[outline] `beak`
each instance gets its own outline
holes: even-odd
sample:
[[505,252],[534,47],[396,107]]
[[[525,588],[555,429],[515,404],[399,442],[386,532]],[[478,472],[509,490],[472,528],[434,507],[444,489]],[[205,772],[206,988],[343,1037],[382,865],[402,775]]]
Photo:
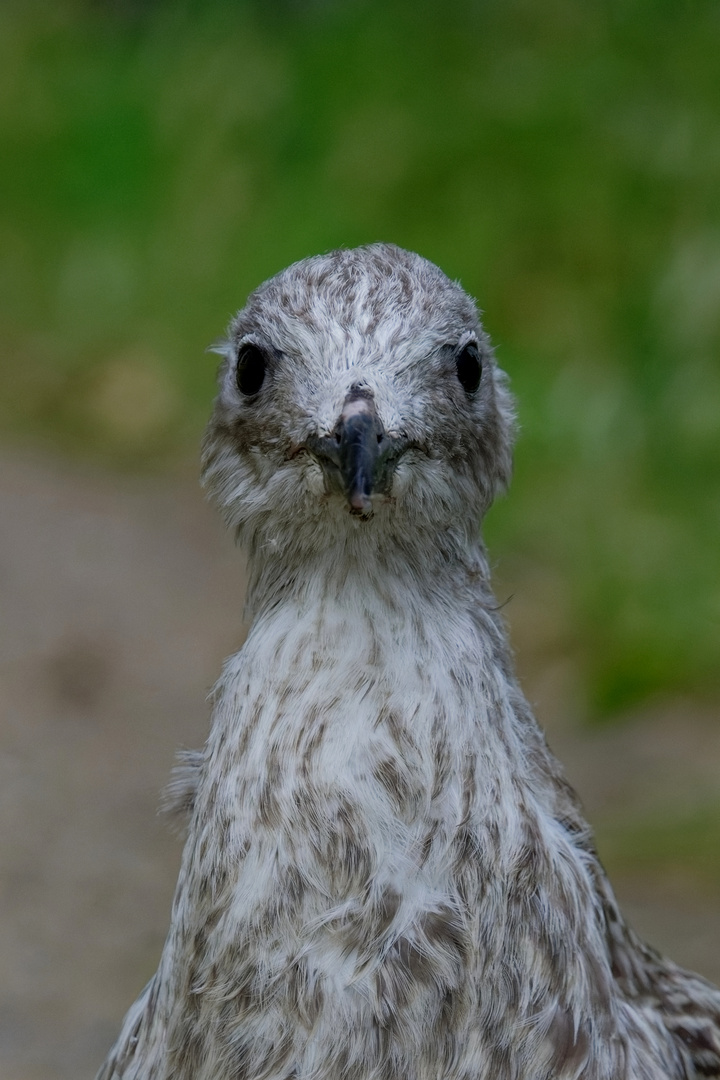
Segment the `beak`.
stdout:
[[396,441],[386,436],[371,396],[351,391],[346,400],[340,417],[333,434],[328,437],[315,437],[306,444],[320,461],[330,483],[345,494],[352,514],[366,518],[372,514],[372,494],[384,490],[388,484]]
[[345,404],[335,436],[338,447],[339,464],[346,495],[352,513],[367,517],[372,511],[371,497],[376,479],[376,468],[383,434],[383,430],[373,404],[363,397]]

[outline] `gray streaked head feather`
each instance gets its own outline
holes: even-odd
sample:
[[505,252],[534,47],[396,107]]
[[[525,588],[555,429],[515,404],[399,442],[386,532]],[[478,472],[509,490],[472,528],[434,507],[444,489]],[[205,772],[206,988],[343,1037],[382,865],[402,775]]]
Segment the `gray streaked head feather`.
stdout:
[[[230,327],[220,378],[220,390],[204,444],[204,482],[243,541],[256,548],[266,542],[318,545],[337,527],[337,515],[345,509],[318,497],[317,464],[296,450],[311,436],[331,432],[351,385],[370,390],[386,431],[406,437],[413,447],[398,466],[392,515],[377,513],[371,529],[393,527],[399,536],[415,535],[425,545],[429,534],[448,528],[474,536],[493,496],[509,482],[514,424],[511,399],[472,299],[429,261],[391,245],[379,244],[353,250],[340,250],[298,262],[257,288]],[[245,400],[234,382],[238,348],[247,341],[262,346],[270,358],[268,375],[257,398]],[[484,366],[478,393],[468,396],[457,380],[453,356],[459,344],[475,340]]]

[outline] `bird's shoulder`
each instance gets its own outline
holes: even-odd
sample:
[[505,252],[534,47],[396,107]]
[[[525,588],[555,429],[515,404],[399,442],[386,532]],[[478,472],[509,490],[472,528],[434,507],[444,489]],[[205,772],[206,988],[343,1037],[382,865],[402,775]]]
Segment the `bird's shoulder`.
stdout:
[[698,974],[685,970],[645,943],[626,922],[620,911],[606,876],[598,863],[597,884],[606,931],[612,973],[619,990],[626,1001],[658,1018],[690,1061],[697,1075],[705,1077],[720,1077],[720,990]]

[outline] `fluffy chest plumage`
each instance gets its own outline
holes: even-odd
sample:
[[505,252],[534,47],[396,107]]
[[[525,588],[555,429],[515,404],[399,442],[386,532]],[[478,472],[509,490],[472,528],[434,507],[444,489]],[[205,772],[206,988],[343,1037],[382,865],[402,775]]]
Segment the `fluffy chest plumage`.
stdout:
[[[512,794],[518,763],[513,757],[513,730],[504,690],[480,644],[471,618],[444,617],[442,610],[423,620],[396,617],[379,601],[372,607],[334,602],[324,595],[312,605],[277,611],[258,621],[242,652],[227,665],[218,694],[208,754],[207,779],[199,791],[198,810],[212,828],[220,815],[233,821],[232,837],[221,836],[244,846],[274,845],[279,863],[306,864],[328,877],[327,895],[341,901],[364,887],[369,873],[423,880],[429,888],[447,875],[447,846],[469,822],[501,817],[508,843],[512,843],[517,804]],[[346,858],[332,851],[332,843],[342,846]]]
[[[482,1029],[490,1046],[497,1041],[497,1003],[527,1026],[527,1043],[542,1058],[549,1028],[585,1011],[587,989],[578,974],[577,939],[598,952],[597,931],[574,905],[553,904],[555,892],[587,896],[589,885],[566,836],[533,799],[504,687],[471,619],[398,620],[386,609],[342,609],[325,598],[313,608],[279,611],[257,621],[243,651],[226,666],[216,700],[214,722],[176,905],[175,981],[193,986],[195,1015],[186,1008],[169,1025],[183,1034],[183,1054],[191,1061],[187,1032],[194,1031],[206,1050],[217,1038],[226,1048],[240,1041],[256,1063],[254,1075],[282,1029],[307,1065],[318,1053],[338,1068],[337,1034],[347,1049],[358,1026],[387,1032],[397,1023],[404,1029],[403,1045],[417,1067],[417,1039],[427,1043],[426,1025],[446,1009],[443,1031],[459,1041]],[[218,1017],[229,1015],[234,1019],[218,1034]],[[428,1063],[438,1048],[427,1044]]]

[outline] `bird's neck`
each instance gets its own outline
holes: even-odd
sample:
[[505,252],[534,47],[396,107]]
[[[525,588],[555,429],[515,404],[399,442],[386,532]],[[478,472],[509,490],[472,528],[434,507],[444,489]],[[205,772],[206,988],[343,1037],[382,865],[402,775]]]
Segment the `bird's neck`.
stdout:
[[409,620],[417,613],[427,618],[431,612],[445,610],[457,613],[477,606],[494,607],[485,550],[479,535],[468,541],[445,536],[435,545],[416,545],[406,542],[382,545],[371,535],[356,534],[330,545],[298,551],[293,547],[278,550],[268,547],[249,551],[247,613],[251,623],[285,607],[309,610],[319,604],[344,607],[349,614],[382,610],[399,613]]
[[362,656],[368,678],[381,670],[396,670],[399,665],[415,664],[418,656],[432,657],[432,663],[451,670],[463,681],[479,665],[508,678],[510,659],[504,623],[489,585],[489,572],[484,548],[479,536],[460,550],[425,547],[421,553],[399,547],[331,548],[305,554],[295,563],[263,551],[250,561],[248,608],[250,627],[248,648],[259,651],[255,663],[266,667],[269,653],[289,664],[286,653],[290,640],[298,655],[311,649],[313,670],[330,667],[349,671],[343,678],[352,678]]

